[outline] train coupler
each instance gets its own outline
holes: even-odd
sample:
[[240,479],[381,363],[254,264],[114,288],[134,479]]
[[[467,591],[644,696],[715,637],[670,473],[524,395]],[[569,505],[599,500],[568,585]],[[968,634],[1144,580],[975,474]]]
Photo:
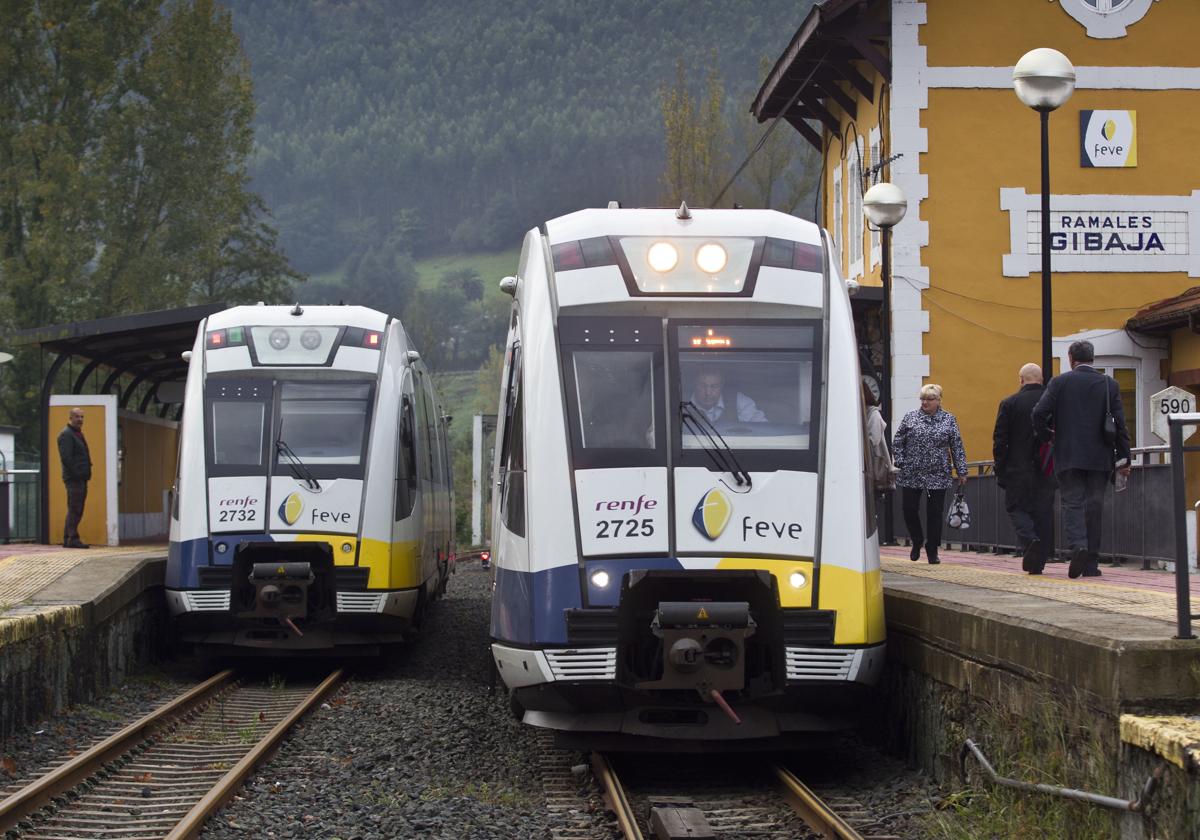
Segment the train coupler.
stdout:
[[307,613],[309,588],[316,578],[308,562],[284,562],[280,563],[253,563],[248,579],[254,590],[254,600],[251,609],[241,612],[240,618],[275,618],[299,632],[291,619],[306,617]]
[[726,690],[742,690],[745,686],[745,640],[756,632],[756,625],[750,613],[748,602],[660,602],[651,623],[651,632],[661,641],[663,669],[660,679],[636,683],[637,689],[673,689],[696,690],[707,701],[717,702],[712,697]]

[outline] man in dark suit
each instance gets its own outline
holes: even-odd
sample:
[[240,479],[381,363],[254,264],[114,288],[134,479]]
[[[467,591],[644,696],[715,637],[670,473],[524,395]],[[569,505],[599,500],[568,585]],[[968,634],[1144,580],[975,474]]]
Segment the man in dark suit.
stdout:
[[1037,364],[1028,363],[1019,370],[1020,390],[1006,398],[999,405],[993,437],[994,470],[999,484],[1005,491],[1005,505],[1024,553],[1022,569],[1032,575],[1041,574],[1049,553],[1053,551],[1053,508],[1055,484],[1038,457],[1038,445],[1035,439],[1032,412],[1044,391],[1042,370]]
[[[1034,429],[1040,440],[1053,438],[1053,453],[1062,506],[1065,536],[1071,552],[1069,577],[1099,576],[1098,560],[1105,489],[1115,469],[1127,476],[1130,470],[1130,442],[1125,423],[1119,388],[1116,381],[1093,368],[1094,350],[1089,341],[1075,341],[1067,352],[1072,371],[1052,379],[1033,411]],[[1105,427],[1110,414],[1115,428],[1110,439]]]
[[64,547],[89,548],[81,539],[77,530],[82,517],[87,493],[87,484],[91,477],[92,465],[87,444],[82,433],[84,414],[80,407],[70,409],[68,423],[58,435],[57,441],[62,467],[62,474],[67,496],[67,513],[64,528]]

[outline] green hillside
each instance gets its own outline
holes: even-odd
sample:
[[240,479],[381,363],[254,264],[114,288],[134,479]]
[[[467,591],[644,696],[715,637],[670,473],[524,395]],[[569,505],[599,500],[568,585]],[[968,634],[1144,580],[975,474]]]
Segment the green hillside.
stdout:
[[257,105],[253,183],[272,209],[287,255],[298,269],[316,276],[374,248],[416,255],[513,248],[525,230],[560,213],[617,199],[630,206],[655,204],[665,159],[660,93],[676,81],[676,61],[685,59],[693,90],[700,92],[714,55],[731,114],[744,114],[762,77],[762,59],[777,57],[811,5],[811,0],[615,0],[605,3],[548,3],[541,0],[515,0],[502,4],[423,0],[230,0],[234,24],[250,62]]

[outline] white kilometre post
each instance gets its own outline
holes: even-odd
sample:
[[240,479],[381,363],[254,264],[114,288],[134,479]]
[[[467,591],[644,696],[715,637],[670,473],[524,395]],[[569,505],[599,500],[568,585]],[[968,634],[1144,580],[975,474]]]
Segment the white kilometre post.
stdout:
[[[1169,441],[1168,416],[1176,414],[1187,414],[1195,412],[1197,407],[1197,397],[1189,392],[1177,386],[1171,386],[1150,396],[1150,423],[1151,431],[1165,442]],[[1197,425],[1182,425],[1182,440],[1187,441],[1197,429]]]
[[473,416],[472,443],[472,546],[479,546],[482,542],[482,492],[483,432],[483,415],[477,414]]

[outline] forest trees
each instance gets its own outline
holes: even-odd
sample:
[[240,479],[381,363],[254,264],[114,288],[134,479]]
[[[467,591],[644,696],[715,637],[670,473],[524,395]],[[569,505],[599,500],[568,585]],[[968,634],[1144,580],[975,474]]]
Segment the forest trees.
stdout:
[[[729,118],[724,86],[715,54],[711,54],[702,92],[697,99],[692,92],[687,66],[681,59],[677,62],[675,84],[660,91],[665,147],[665,165],[661,178],[661,203],[670,207],[685,201],[694,207],[733,206],[774,209],[793,214],[814,191],[819,165],[815,151],[789,131],[770,131],[770,125],[760,127],[749,113],[739,110],[737,117]],[[765,78],[770,69],[769,61],[760,62],[760,78]],[[750,97],[739,97],[736,102],[749,101]]]
[[[200,302],[277,299],[297,277],[281,254],[261,200],[249,190],[246,163],[252,150],[254,105],[249,70],[228,13],[209,0],[109,0],[14,0],[0,6],[0,332]],[[28,422],[33,374],[17,363],[3,377],[3,422]]]
[[91,3],[51,0],[0,5],[0,159],[1,324],[16,328],[222,299],[229,302],[279,296],[295,277],[277,249],[260,200],[248,190],[246,161],[252,151],[254,105],[249,72],[227,14],[211,0],[179,0],[164,7],[154,0],[101,0]]

